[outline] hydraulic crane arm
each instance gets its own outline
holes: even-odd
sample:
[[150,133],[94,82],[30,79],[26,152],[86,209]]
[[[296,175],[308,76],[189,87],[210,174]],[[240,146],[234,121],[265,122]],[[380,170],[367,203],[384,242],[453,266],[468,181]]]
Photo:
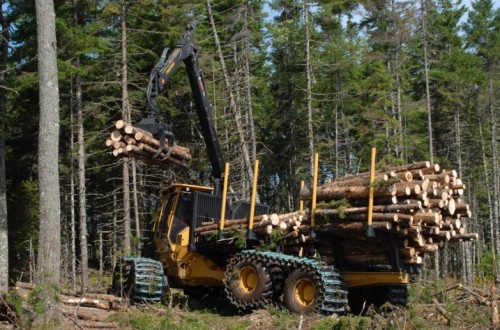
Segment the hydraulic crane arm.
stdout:
[[[173,144],[173,134],[169,125],[162,123],[159,119],[159,112],[157,104],[157,98],[159,94],[165,91],[172,76],[180,67],[182,62],[185,64],[192,92],[196,107],[197,114],[200,122],[201,130],[207,150],[207,153],[212,166],[212,175],[214,179],[219,179],[222,177],[224,161],[215,129],[213,114],[213,110],[206,91],[202,72],[199,66],[198,61],[199,49],[194,45],[193,40],[195,24],[189,24],[186,30],[178,45],[171,51],[168,47],[164,50],[160,59],[154,67],[151,72],[149,85],[147,91],[148,111],[148,117],[141,120],[142,121],[136,125],[140,127],[143,122],[147,124],[152,121],[159,124],[148,131],[157,136],[161,139],[164,134],[163,143],[167,137],[171,147]],[[151,131],[158,131],[155,133]]]

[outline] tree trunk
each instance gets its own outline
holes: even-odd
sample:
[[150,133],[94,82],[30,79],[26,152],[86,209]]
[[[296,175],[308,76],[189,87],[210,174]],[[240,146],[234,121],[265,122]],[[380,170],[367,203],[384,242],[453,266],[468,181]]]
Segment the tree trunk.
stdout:
[[[78,73],[75,78],[75,110],[77,113],[77,125],[78,135],[77,139],[78,149],[78,180],[79,202],[79,218],[80,258],[81,284],[81,288],[82,292],[86,292],[88,288],[88,257],[87,234],[86,189],[86,170],[85,165],[86,161],[85,150],[83,115],[82,86],[81,77]],[[77,16],[76,11],[77,5],[76,0],[73,0],[74,20],[74,24],[77,25]],[[77,55],[75,66],[80,67],[80,59]]]
[[[494,218],[494,208],[491,194],[491,190],[492,190],[490,185],[491,181],[488,169],[488,163],[487,159],[486,154],[485,142],[483,137],[482,122],[483,121],[479,120],[478,126],[481,148],[484,177],[485,190],[487,198],[490,229],[490,236],[491,248],[493,255],[495,271],[495,275],[497,272],[498,264],[496,259],[500,254],[500,247],[498,244],[499,239],[497,227],[498,223]],[[477,91],[475,103],[476,113],[478,108],[477,101]]]
[[[6,124],[4,121],[6,117],[6,81],[5,73],[7,68],[8,48],[8,43],[10,39],[9,32],[10,25],[7,21],[2,11],[0,11],[0,25],[2,38],[0,42],[0,52],[1,56],[0,61],[0,295],[7,293],[8,289],[9,273],[9,260],[8,237],[7,204],[5,156],[5,132]],[[0,1],[0,8],[4,7],[4,1]]]
[[[121,30],[122,70],[122,78],[121,82],[122,92],[122,117],[128,122],[130,122],[130,112],[128,100],[127,77],[127,47],[126,20],[127,9],[126,0],[122,0],[121,7]],[[123,251],[126,255],[131,253],[131,227],[130,204],[130,192],[129,163],[128,159],[124,158],[123,167],[123,201],[124,223],[124,232]]]
[[[86,183],[85,179],[86,175],[85,162],[86,164],[85,155],[85,145],[84,138],[83,117],[82,94],[81,76],[77,74],[75,83],[76,91],[76,107],[77,115],[78,137],[78,170],[79,210],[79,220],[80,256],[81,288],[82,292],[86,292],[88,285],[88,257],[87,234],[87,223],[86,200]],[[79,64],[79,60],[77,57],[77,67]]]
[[308,135],[310,163],[310,167],[311,179],[314,172],[314,143],[313,120],[312,97],[311,84],[312,86],[312,70],[310,54],[310,34],[308,18],[308,5],[307,0],[303,0],[304,23],[305,29],[305,41],[306,45],[305,49],[306,53],[306,92],[307,108],[308,118]]
[[117,260],[118,252],[118,243],[117,236],[118,226],[117,221],[118,223],[118,207],[117,198],[116,194],[113,194],[113,212],[112,233],[112,255],[111,257],[113,268]]
[[[36,279],[38,283],[59,285],[61,260],[61,220],[59,174],[59,96],[55,20],[54,3],[51,1],[35,0],[37,31],[37,53],[39,78],[40,112],[38,151],[38,170],[40,202],[40,216],[37,273]],[[58,323],[60,314],[52,306],[58,306],[57,300],[52,294],[48,294],[45,302],[49,308],[43,318],[50,323]]]
[[137,164],[134,158],[132,161],[132,178],[133,196],[134,208],[135,230],[137,240],[136,255],[139,256],[141,255],[141,236],[139,209],[139,203],[137,187]]
[[496,246],[498,250],[497,256],[499,255],[500,251],[500,178],[499,168],[497,138],[496,117],[494,102],[495,99],[494,94],[494,88],[493,73],[489,72],[488,89],[488,106],[490,114],[491,134],[492,173],[492,185],[493,189],[492,193],[493,209],[493,216],[495,232]]
[[244,52],[245,80],[245,91],[246,95],[247,111],[249,126],[249,138],[251,145],[251,161],[255,161],[257,157],[257,153],[255,129],[253,113],[252,96],[252,79],[250,70],[251,52],[251,46],[250,42],[251,38],[251,32],[248,28],[248,23],[250,12],[249,4],[248,1],[245,5],[244,30],[245,34],[245,41],[244,39],[245,47]]
[[73,290],[76,290],[76,265],[77,261],[76,250],[76,219],[75,208],[76,204],[75,197],[75,187],[74,164],[74,114],[75,108],[74,91],[74,87],[72,84],[71,89],[71,100],[70,123],[70,155],[71,153],[70,162],[70,227],[71,235],[70,233],[71,267],[71,272],[72,286]]
[[432,126],[432,119],[431,106],[430,89],[429,70],[428,47],[427,22],[427,0],[421,0],[422,29],[423,37],[424,74],[425,78],[426,99],[427,119],[428,121],[427,126],[428,130],[429,146],[429,158],[432,165],[433,163],[433,149]]

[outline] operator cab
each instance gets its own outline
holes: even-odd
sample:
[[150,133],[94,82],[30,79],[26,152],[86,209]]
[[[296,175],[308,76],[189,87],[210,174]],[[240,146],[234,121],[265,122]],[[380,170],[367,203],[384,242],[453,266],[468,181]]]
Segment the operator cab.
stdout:
[[[221,253],[222,248],[213,235],[195,235],[195,229],[208,223],[214,223],[216,230],[220,222],[222,200],[222,196],[216,193],[213,188],[209,187],[176,183],[162,190],[162,203],[160,216],[154,226],[155,242],[159,253],[173,252],[182,246],[187,247],[190,252],[196,252],[212,259],[222,261],[225,253]],[[226,205],[226,219],[243,219],[248,218],[250,211],[250,201],[228,201]],[[269,205],[255,204],[255,216],[269,213]]]

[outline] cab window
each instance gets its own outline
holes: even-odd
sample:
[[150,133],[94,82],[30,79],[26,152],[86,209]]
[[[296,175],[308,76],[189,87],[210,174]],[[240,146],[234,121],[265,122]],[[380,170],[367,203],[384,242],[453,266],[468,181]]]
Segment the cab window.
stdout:
[[180,195],[173,221],[172,226],[170,230],[169,237],[170,242],[175,243],[178,235],[184,228],[188,227],[191,221],[191,217],[192,203],[191,195]]
[[168,230],[168,218],[172,208],[173,202],[175,200],[175,196],[174,194],[170,194],[167,201],[164,204],[164,206],[162,214],[162,219],[160,220],[159,229],[158,227],[159,236],[162,238],[166,238]]

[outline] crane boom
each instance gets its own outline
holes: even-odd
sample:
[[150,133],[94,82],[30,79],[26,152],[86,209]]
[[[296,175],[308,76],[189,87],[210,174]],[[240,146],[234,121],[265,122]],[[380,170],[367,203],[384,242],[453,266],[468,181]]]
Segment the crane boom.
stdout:
[[172,50],[165,48],[160,59],[151,71],[147,94],[148,107],[147,112],[147,118],[143,118],[136,126],[147,130],[160,139],[161,146],[160,153],[165,147],[165,140],[168,139],[170,147],[172,146],[174,136],[170,126],[160,121],[157,100],[158,95],[165,91],[171,78],[181,65],[182,61],[185,64],[195,105],[208,155],[212,168],[212,175],[213,179],[221,179],[223,171],[224,160],[215,128],[213,114],[213,110],[206,91],[203,75],[198,62],[199,48],[194,45],[193,40],[196,23],[191,23],[187,28],[178,45]]

